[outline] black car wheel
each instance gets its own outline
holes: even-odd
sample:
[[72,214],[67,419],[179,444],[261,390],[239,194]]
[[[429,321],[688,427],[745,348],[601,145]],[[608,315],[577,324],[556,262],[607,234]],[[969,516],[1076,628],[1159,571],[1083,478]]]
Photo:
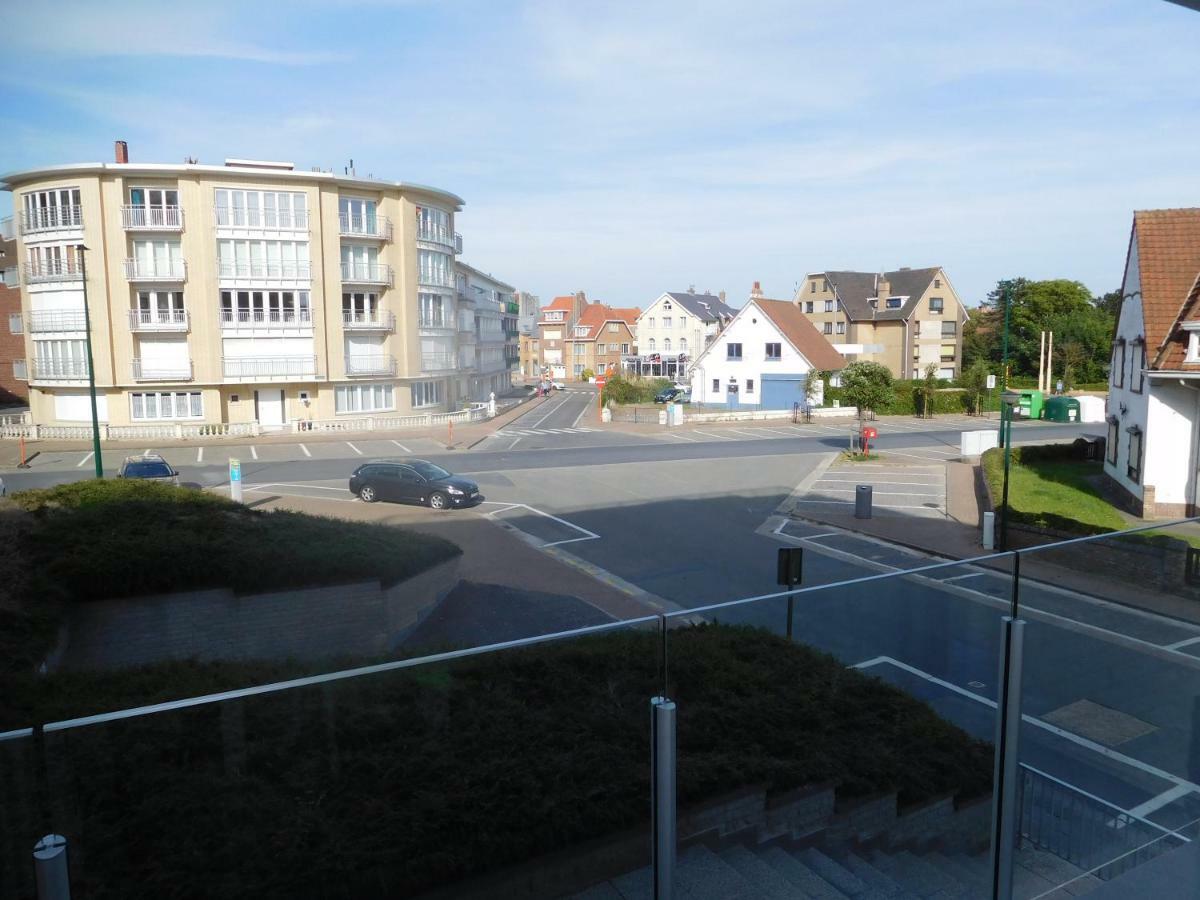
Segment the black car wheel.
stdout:
[[428,501],[431,508],[439,510],[446,509],[449,505],[449,501],[447,495],[439,491],[431,494]]
[[375,502],[378,499],[376,489],[371,485],[368,484],[361,487],[359,491],[359,496],[364,502],[371,503]]

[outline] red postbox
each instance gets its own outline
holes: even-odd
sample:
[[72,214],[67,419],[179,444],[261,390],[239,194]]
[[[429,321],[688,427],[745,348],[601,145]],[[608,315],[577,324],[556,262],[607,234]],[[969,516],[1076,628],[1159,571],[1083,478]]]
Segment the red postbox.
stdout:
[[876,428],[867,426],[862,428],[861,437],[862,451],[864,455],[869,454],[870,441],[877,439],[877,432]]

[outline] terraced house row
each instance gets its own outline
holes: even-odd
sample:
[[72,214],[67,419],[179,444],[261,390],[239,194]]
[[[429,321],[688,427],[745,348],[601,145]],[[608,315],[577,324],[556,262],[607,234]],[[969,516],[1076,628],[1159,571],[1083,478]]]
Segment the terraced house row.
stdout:
[[85,339],[90,327],[100,420],[115,425],[149,422],[257,423],[265,430],[350,415],[447,411],[508,389],[517,361],[516,309],[512,286],[457,261],[463,242],[454,225],[463,200],[436,188],[320,170],[298,171],[289,163],[228,159],[221,165],[130,164],[125,144],[117,142],[115,161],[50,167],[5,175],[2,186],[13,193],[26,359],[13,366],[27,380],[33,421],[40,424],[89,422],[91,417]]

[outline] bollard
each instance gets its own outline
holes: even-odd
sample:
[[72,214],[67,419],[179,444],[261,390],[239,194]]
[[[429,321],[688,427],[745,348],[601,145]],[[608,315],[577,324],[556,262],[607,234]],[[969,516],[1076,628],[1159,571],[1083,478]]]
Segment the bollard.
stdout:
[[38,841],[33,852],[34,859],[37,900],[70,900],[70,889],[66,838],[57,834],[48,834]]
[[983,512],[983,520],[982,543],[983,548],[987,550],[993,550],[995,546],[995,513],[991,511]]
[[855,496],[855,518],[862,519],[870,519],[872,516],[872,495],[873,489],[871,485],[857,485]]

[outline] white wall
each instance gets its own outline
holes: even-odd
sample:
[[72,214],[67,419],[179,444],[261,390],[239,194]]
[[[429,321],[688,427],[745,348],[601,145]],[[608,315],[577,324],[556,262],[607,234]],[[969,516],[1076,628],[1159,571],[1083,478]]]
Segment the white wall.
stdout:
[[[771,320],[754,304],[750,303],[737,315],[733,321],[712,344],[709,352],[696,361],[691,380],[693,402],[719,404],[726,403],[726,387],[732,376],[739,385],[738,406],[759,406],[762,390],[762,375],[767,374],[808,374],[812,368],[778,331]],[[782,356],[778,361],[766,362],[765,345],[768,341],[780,343]],[[727,347],[729,343],[742,343],[742,358],[740,362],[727,360]],[[748,379],[754,380],[754,390],[750,394],[746,389]],[[719,391],[713,392],[713,379],[719,379]],[[641,353],[649,352],[641,346]]]
[[[1115,338],[1126,338],[1126,368],[1121,388],[1115,386],[1115,373],[1110,373],[1108,405],[1108,414],[1119,419],[1116,464],[1107,463],[1110,450],[1106,452],[1105,471],[1135,497],[1142,498],[1142,483],[1132,481],[1127,477],[1128,459],[1128,428],[1135,425],[1141,428],[1148,444],[1153,439],[1148,429],[1148,402],[1151,383],[1149,379],[1144,380],[1142,394],[1131,391],[1129,359],[1133,340],[1145,333],[1140,290],[1140,275],[1136,230],[1132,235],[1127,266],[1121,292],[1128,298],[1122,303]],[[1147,454],[1143,462],[1143,483],[1150,473],[1148,484],[1156,484],[1154,470],[1146,467]]]
[[[55,419],[60,422],[91,422],[91,414],[90,395],[87,391],[79,392],[58,391],[53,394],[55,405]],[[97,411],[98,421],[103,423],[108,421],[107,397],[102,394],[97,394]]]
[[[1176,382],[1156,382],[1150,392],[1148,406],[1148,424],[1144,427],[1143,484],[1155,487],[1155,503],[1188,503],[1193,495],[1194,461],[1193,443],[1200,391]],[[1123,426],[1121,430],[1121,452],[1128,452],[1128,440]]]
[[[645,356],[655,352],[662,355],[665,362],[683,351],[693,363],[705,348],[705,336],[718,330],[716,323],[707,324],[680,304],[663,294],[638,316],[635,331],[635,341],[639,355]],[[663,325],[664,318],[670,318],[673,324],[668,328]],[[681,339],[686,339],[686,349],[680,346]],[[670,350],[665,349],[667,338],[671,343]],[[680,318],[686,319],[686,324],[680,325]],[[649,325],[652,318],[655,325]]]

